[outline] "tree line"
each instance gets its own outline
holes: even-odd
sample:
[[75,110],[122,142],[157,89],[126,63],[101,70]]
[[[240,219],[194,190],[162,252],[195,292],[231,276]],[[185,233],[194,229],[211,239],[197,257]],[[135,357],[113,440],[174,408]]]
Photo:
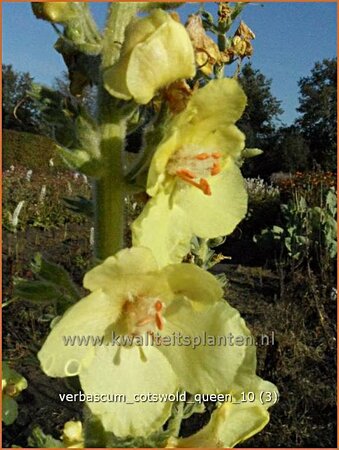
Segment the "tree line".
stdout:
[[[260,176],[268,177],[271,173],[280,171],[287,172],[310,170],[318,167],[324,170],[336,171],[337,116],[337,96],[336,92],[337,76],[337,59],[324,59],[324,60],[315,64],[309,76],[301,78],[298,83],[299,89],[299,105],[297,109],[299,115],[292,125],[287,126],[283,124],[279,118],[283,112],[280,101],[271,93],[271,86],[272,80],[268,79],[258,69],[254,69],[251,63],[244,64],[239,79],[248,98],[248,103],[245,112],[238,125],[246,135],[246,147],[259,147],[264,151],[263,155],[250,160],[243,167],[246,176]],[[35,104],[26,94],[32,85],[33,79],[28,72],[24,73],[18,72],[10,65],[3,64],[2,95],[3,128],[40,134],[49,134],[48,127],[40,119],[39,111]],[[55,80],[55,88],[59,90],[66,95],[70,95],[64,77]],[[90,109],[93,92],[89,91],[86,101]]]

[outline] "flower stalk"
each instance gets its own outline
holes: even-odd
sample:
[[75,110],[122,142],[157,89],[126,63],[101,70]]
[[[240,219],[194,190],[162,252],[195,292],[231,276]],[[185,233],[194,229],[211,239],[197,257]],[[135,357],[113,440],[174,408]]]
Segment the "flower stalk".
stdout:
[[[122,120],[117,122],[105,123],[101,124],[101,142],[100,146],[104,168],[103,172],[100,178],[94,181],[94,203],[95,207],[94,212],[94,237],[95,241],[94,250],[94,256],[98,259],[104,259],[119,250],[123,249],[124,223],[124,201],[125,195],[124,191],[123,168],[123,152],[126,127]],[[109,112],[102,113],[102,119],[109,116]]]
[[[98,89],[98,112],[101,138],[100,147],[103,170],[101,176],[94,181],[93,202],[95,206],[94,215],[94,255],[96,259],[102,260],[122,249],[124,245],[124,226],[125,222],[124,205],[125,194],[123,174],[123,156],[126,133],[126,121],[131,109],[127,108],[119,113],[118,102],[106,92],[102,84]],[[102,70],[104,70],[115,62],[119,56],[121,44],[123,40],[125,28],[137,10],[137,3],[113,3],[110,7],[103,41],[102,60]]]

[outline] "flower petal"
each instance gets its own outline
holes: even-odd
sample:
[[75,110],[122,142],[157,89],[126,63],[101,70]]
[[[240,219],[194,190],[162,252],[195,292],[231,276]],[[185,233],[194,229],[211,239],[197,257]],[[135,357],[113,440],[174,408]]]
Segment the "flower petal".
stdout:
[[153,97],[158,89],[167,85],[179,79],[193,77],[195,73],[195,64],[193,48],[185,28],[179,23],[171,19],[160,26],[156,32],[142,44],[137,45],[131,54],[127,75],[127,84],[130,91],[136,102],[142,104],[148,103]]
[[214,152],[218,152],[222,154],[224,158],[232,157],[235,161],[239,158],[244,147],[245,137],[243,133],[234,125],[217,124],[212,118],[202,123],[194,125],[187,125],[181,132],[179,139],[182,147],[191,145],[192,146],[200,147],[202,151]]
[[[243,363],[250,344],[246,341],[250,339],[251,335],[238,311],[230,306],[227,302],[221,301],[206,310],[197,312],[188,301],[181,300],[171,303],[164,313],[165,325],[162,334],[172,336],[176,333],[181,333],[182,337],[181,345],[159,346],[159,350],[167,357],[178,376],[183,388],[191,393],[204,393],[209,394],[231,391],[239,370],[247,370]],[[243,345],[234,345],[236,336],[241,336]],[[228,342],[231,335],[233,335],[233,345]]]
[[195,72],[194,50],[188,35],[183,25],[174,20],[171,16],[160,9],[155,9],[148,17],[134,20],[126,31],[126,37],[119,61],[105,72],[104,77],[105,88],[113,95],[119,98],[128,99],[133,98],[138,104],[146,104],[152,99],[158,89],[164,87],[168,84],[182,78],[189,78],[194,76]]
[[223,290],[220,284],[215,277],[206,271],[193,264],[183,263],[181,264],[176,264],[165,267],[162,272],[166,276],[171,290],[176,298],[183,297],[192,301],[197,306],[204,306],[213,304],[218,301],[223,297]]
[[202,238],[213,238],[230,234],[238,224],[245,216],[247,209],[247,194],[243,178],[239,169],[233,161],[229,160],[227,164],[220,174],[209,179],[212,195],[208,196],[196,188],[189,186],[182,189],[177,189],[173,195],[173,203],[186,212],[194,234]]
[[154,196],[159,190],[164,190],[168,187],[168,183],[165,181],[169,178],[166,174],[166,167],[169,160],[172,155],[175,151],[180,148],[180,139],[183,137],[175,130],[171,130],[171,135],[165,137],[158,147],[152,159],[148,174],[147,181],[147,192],[150,196]]
[[95,267],[87,273],[84,278],[84,287],[92,291],[103,288],[106,291],[112,290],[120,280],[122,276],[129,275],[141,274],[158,270],[158,265],[150,249],[143,247],[132,247],[134,248],[122,250],[115,255],[108,258],[101,264]]
[[181,262],[183,257],[189,252],[192,234],[184,211],[175,204],[171,204],[169,195],[165,192],[159,192],[159,194],[148,202],[140,216],[133,222],[132,227],[133,245],[147,247],[151,249],[157,260],[160,267],[163,267],[169,264]]
[[[269,382],[264,380],[257,376],[252,371],[252,376],[247,377],[241,377],[244,384],[232,389],[232,401],[226,402],[221,405],[213,412],[209,423],[197,433],[187,438],[182,439],[178,439],[172,442],[173,446],[181,448],[191,448],[195,447],[202,448],[206,447],[221,448],[232,448],[239,443],[245,441],[255,434],[261,431],[269,421],[269,416],[267,409],[277,401],[278,393],[276,386]],[[256,357],[249,356],[255,366]]]
[[48,375],[52,377],[64,377],[77,375],[82,369],[90,364],[94,355],[94,347],[92,342],[79,344],[77,340],[72,343],[71,340],[66,344],[66,338],[97,336],[104,336],[105,329],[116,320],[120,312],[121,305],[111,301],[111,299],[101,291],[99,291],[84,298],[70,308],[52,330],[46,340],[38,355],[43,371]]
[[88,404],[93,414],[98,415],[107,431],[111,431],[118,436],[146,436],[155,431],[168,419],[171,411],[171,402],[153,401],[136,401],[135,395],[146,394],[168,394],[176,392],[178,387],[176,377],[170,365],[164,356],[154,347],[135,347],[123,348],[103,347],[97,348],[96,354],[90,366],[81,372],[80,381],[85,394],[121,394],[125,396],[124,401],[108,402],[93,402]]
[[186,109],[180,114],[176,116],[175,122],[176,126],[185,126],[187,123],[198,124],[206,120],[211,119],[220,125],[233,124],[241,117],[246,105],[246,96],[240,85],[236,80],[229,78],[224,78],[210,81],[206,86],[194,92]]
[[197,433],[187,438],[177,440],[176,446],[180,448],[232,448],[237,444],[249,438],[263,429],[269,420],[269,415],[266,409],[258,403],[244,403],[234,404],[230,402],[223,405],[213,412],[209,423]]

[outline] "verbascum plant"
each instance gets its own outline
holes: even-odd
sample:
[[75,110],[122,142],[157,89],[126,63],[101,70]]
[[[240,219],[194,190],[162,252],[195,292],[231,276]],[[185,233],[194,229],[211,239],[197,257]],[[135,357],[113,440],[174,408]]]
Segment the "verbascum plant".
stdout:
[[[95,84],[98,92],[95,114],[88,111],[82,102],[45,88],[36,87],[30,95],[40,104],[43,117],[55,127],[59,150],[68,164],[90,177],[94,188],[92,202],[73,201],[73,206],[94,216],[93,245],[96,266],[85,274],[83,286],[91,292],[79,301],[71,285],[72,300],[60,306],[60,299],[55,299],[61,317],[53,321],[53,328],[38,354],[42,369],[50,377],[78,377],[87,403],[82,423],[69,423],[64,432],[70,447],[231,447],[260,431],[269,420],[267,409],[278,399],[277,387],[257,377],[255,342],[239,313],[224,300],[222,286],[216,277],[194,264],[183,262],[194,241],[206,246],[200,257],[202,267],[208,267],[208,240],[231,234],[247,212],[247,194],[240,168],[244,158],[257,153],[258,149],[245,149],[245,135],[235,126],[246,105],[246,96],[236,80],[222,77],[224,58],[210,58],[208,70],[201,70],[196,39],[191,38],[177,16],[169,14],[154,4],[111,2],[105,30],[101,34],[95,25],[86,4],[69,2],[33,5],[35,15],[65,28],[62,35],[59,29],[57,47],[68,65],[74,96],[82,97],[84,85]],[[195,412],[203,413],[204,402],[171,399],[182,393],[191,399],[202,394],[228,396],[229,400],[217,403],[207,425],[187,439],[180,436],[181,422]],[[126,226],[125,215],[127,194],[137,192],[149,199],[141,214],[132,225],[132,248],[125,248]],[[128,167],[126,153],[127,133],[140,127],[145,145],[134,167]],[[226,52],[226,32],[243,7],[227,7],[227,23],[219,18],[217,26],[209,16],[209,31],[217,29],[219,51]],[[49,264],[42,278],[48,281],[49,302],[63,280],[69,292],[70,279]],[[216,48],[204,34],[205,21],[199,20],[198,38],[203,36],[204,48]],[[240,345],[225,342],[229,336],[240,336]],[[119,401],[103,401],[103,395],[123,396]],[[242,399],[249,391],[256,397],[250,401]]]

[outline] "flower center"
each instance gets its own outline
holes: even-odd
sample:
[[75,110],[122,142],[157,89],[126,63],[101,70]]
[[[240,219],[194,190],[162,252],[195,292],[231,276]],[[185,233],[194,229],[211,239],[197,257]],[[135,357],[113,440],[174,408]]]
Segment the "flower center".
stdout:
[[164,303],[157,297],[148,297],[140,295],[135,295],[129,294],[127,299],[123,306],[123,312],[128,334],[134,336],[141,335],[145,333],[152,334],[157,330],[163,330],[164,321],[162,314],[164,307]]
[[185,182],[201,190],[206,195],[210,195],[212,194],[210,186],[207,180],[208,177],[218,175],[221,170],[220,158],[221,160],[221,153],[217,152],[205,152],[200,149],[193,149],[190,147],[183,147],[170,158],[167,167],[167,171],[170,175],[178,177]]

